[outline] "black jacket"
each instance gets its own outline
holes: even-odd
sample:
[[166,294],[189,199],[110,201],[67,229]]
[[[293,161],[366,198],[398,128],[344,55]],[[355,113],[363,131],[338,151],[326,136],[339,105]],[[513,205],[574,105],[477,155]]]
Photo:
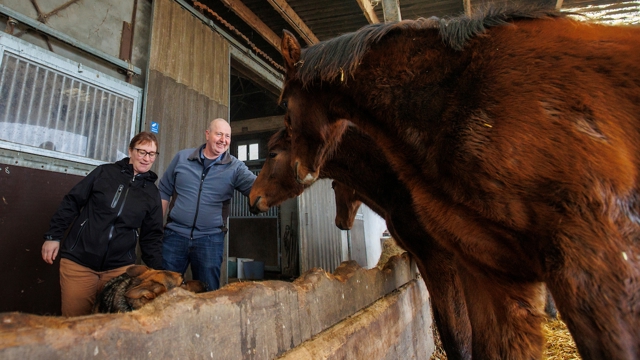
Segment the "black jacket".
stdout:
[[65,197],[50,222],[50,229],[45,235],[45,239],[61,240],[68,226],[73,222],[71,229],[60,247],[60,256],[97,271],[110,270],[119,267],[134,264],[136,259],[136,244],[139,239],[142,253],[142,260],[149,266],[155,269],[162,269],[162,252],[163,218],[161,201],[158,189],[154,183],[157,179],[157,175],[151,171],[134,176],[133,168],[127,157],[113,164],[100,165],[76,185],[71,190]]

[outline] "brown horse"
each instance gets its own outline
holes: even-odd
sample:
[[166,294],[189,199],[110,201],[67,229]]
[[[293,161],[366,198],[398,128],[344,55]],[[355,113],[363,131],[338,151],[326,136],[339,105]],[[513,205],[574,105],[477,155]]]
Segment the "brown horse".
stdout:
[[637,185],[640,166],[640,28],[612,27],[576,22],[550,9],[489,9],[480,16],[448,20],[426,19],[388,24],[376,24],[302,50],[292,34],[285,33],[281,46],[287,72],[281,100],[288,108],[285,120],[292,138],[292,166],[300,182],[313,183],[347,127],[347,118],[369,134],[410,191],[421,225],[443,246],[455,253],[469,271],[460,271],[467,297],[473,290],[483,293],[484,301],[466,301],[473,330],[473,355],[478,358],[540,358],[543,344],[537,303],[542,280],[547,283],[584,359],[631,359],[640,358],[640,198]]
[[[334,192],[336,209],[336,213],[335,222],[336,226],[342,230],[349,230],[353,227],[359,208],[366,197],[361,195],[354,189],[334,180],[332,183],[332,188]],[[550,292],[546,291],[546,299],[544,311],[549,319],[557,319],[557,311],[554,300],[551,296]]]
[[[471,359],[471,329],[466,309],[465,301],[453,256],[432,239],[420,225],[415,212],[411,206],[411,194],[400,181],[387,162],[383,154],[375,150],[375,145],[371,139],[351,126],[344,135],[344,145],[339,146],[320,172],[320,178],[332,178],[353,189],[358,195],[360,200],[385,219],[389,230],[398,245],[408,251],[416,261],[430,294],[433,306],[434,318],[446,353],[449,359]],[[290,139],[286,131],[280,131],[273,136],[269,143],[269,155],[252,188],[249,199],[253,212],[265,211],[289,198],[299,195],[306,188],[297,182],[291,165]],[[340,205],[348,204],[346,200]]]
[[358,194],[354,189],[334,180],[332,183],[332,189],[334,190],[336,209],[335,225],[342,230],[350,230],[353,226],[358,211],[364,199],[364,197]]

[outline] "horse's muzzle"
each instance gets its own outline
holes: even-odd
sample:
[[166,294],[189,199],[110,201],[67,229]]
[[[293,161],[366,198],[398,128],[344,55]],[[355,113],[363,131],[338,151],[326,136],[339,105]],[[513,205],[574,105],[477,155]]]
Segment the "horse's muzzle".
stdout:
[[254,203],[255,204],[250,204],[250,208],[249,209],[252,214],[259,214],[261,211],[258,205],[261,199],[261,196],[258,196],[258,197]]

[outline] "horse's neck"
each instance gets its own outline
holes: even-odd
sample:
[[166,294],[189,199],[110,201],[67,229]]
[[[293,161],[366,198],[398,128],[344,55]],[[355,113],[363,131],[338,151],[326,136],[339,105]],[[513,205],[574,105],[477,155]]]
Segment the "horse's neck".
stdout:
[[408,191],[400,181],[382,153],[371,139],[350,129],[345,134],[340,145],[332,158],[327,161],[321,173],[321,177],[332,178],[352,188],[364,197],[363,202],[379,214],[385,209],[389,210],[397,204],[399,199],[403,202],[410,201],[410,195]]

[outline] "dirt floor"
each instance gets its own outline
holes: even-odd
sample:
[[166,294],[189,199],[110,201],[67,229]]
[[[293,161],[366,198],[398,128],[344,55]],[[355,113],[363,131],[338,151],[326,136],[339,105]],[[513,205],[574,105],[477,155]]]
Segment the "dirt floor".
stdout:
[[[544,359],[551,360],[577,360],[581,359],[574,342],[566,326],[559,318],[558,320],[548,321],[543,324],[543,332],[545,333],[547,344],[543,356]],[[431,360],[445,360],[447,357],[443,350],[437,330],[433,328],[434,338],[436,348],[430,359]]]

